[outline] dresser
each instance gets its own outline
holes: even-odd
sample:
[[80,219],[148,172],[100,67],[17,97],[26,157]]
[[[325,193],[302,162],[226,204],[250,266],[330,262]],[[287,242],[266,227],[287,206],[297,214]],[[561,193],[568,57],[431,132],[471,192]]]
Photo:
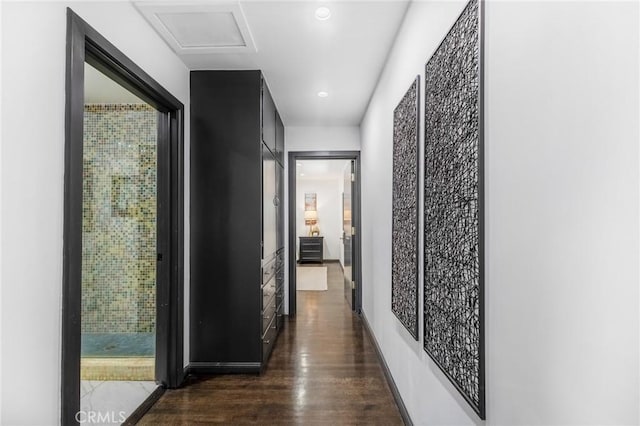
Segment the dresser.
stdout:
[[323,263],[323,241],[324,237],[320,236],[300,236],[299,239],[299,257],[298,262],[301,263],[314,262],[319,263]]
[[190,215],[191,282],[190,287],[190,368],[193,373],[248,373],[264,371],[284,320],[284,212],[283,208],[284,156],[284,127],[264,77],[260,71],[192,71],[190,75],[191,106]]

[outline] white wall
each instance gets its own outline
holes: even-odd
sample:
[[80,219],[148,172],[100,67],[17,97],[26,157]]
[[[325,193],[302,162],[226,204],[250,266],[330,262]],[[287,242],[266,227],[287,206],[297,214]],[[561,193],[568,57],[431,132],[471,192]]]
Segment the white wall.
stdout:
[[285,130],[285,148],[287,152],[292,151],[356,151],[360,150],[360,129],[356,126],[332,127],[303,127],[287,126]]
[[[332,127],[309,127],[287,126],[285,122],[285,205],[288,206],[288,158],[289,152],[304,151],[360,151],[361,146],[360,139],[360,128],[356,126]],[[285,215],[285,253],[289,252],[289,227],[288,210]],[[288,256],[286,256],[285,265],[285,301],[289,300],[288,292],[289,272]],[[289,312],[288,302],[285,308],[285,313]]]
[[[342,241],[339,239],[342,235],[342,195],[339,191],[339,181],[343,179],[334,178],[320,179],[307,179],[298,176],[296,184],[296,200],[297,204],[296,209],[296,222],[297,236],[307,236],[309,233],[309,226],[305,225],[304,216],[304,197],[305,193],[316,193],[317,197],[318,227],[320,231],[320,236],[324,236],[324,251],[323,255],[325,260],[339,260],[342,249]],[[299,253],[299,246],[296,252]]]
[[[486,13],[485,101],[487,218],[486,223],[486,290],[487,424],[504,425],[531,424],[640,424],[638,224],[639,133],[638,42],[638,2],[539,2],[488,2]],[[413,2],[410,8],[361,126],[363,177],[363,307],[414,423],[446,425],[482,424],[422,349],[422,340],[415,342],[390,312],[392,111],[417,74],[421,74],[421,93],[424,89],[424,64],[464,6],[462,2]]]
[[[63,226],[63,205],[65,82],[66,4],[57,2],[3,2],[2,7],[2,261],[2,417],[0,423],[9,425],[47,425],[59,423],[60,413],[61,309]],[[185,104],[186,179],[188,178],[189,104],[188,70],[128,2],[69,2],[70,7],[168,90]],[[184,271],[188,278],[188,260]],[[187,260],[189,243],[185,243]]]
[[[488,214],[488,312],[490,396],[488,409],[497,423],[526,423],[640,424],[638,268],[638,149],[639,133],[638,3],[577,2],[555,4],[551,3],[491,4],[487,11],[487,86]],[[538,28],[545,28],[544,34],[533,35]]]
[[[2,197],[0,193],[0,309],[2,306],[2,298],[3,280],[1,271],[3,270],[2,242],[3,241],[3,218]],[[2,420],[2,394],[3,372],[2,365],[3,367],[2,358],[3,347],[2,343],[3,341],[2,334],[2,315],[0,311],[0,423]],[[0,164],[2,164],[3,139],[2,137],[3,133],[2,128],[2,103],[0,100]],[[0,54],[0,99],[3,99],[3,76],[2,55]],[[3,2],[0,1],[0,22],[3,22]],[[3,45],[3,33],[0,29],[0,52]],[[3,188],[2,183],[2,174],[0,170],[0,188]]]

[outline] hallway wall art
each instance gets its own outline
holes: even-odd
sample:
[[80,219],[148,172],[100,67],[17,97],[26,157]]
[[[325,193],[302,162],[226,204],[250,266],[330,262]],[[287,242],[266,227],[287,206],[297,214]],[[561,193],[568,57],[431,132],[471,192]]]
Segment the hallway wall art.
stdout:
[[418,123],[419,77],[417,77],[394,110],[393,135],[393,187],[392,222],[392,311],[399,320],[417,341],[418,339],[418,169],[419,165],[418,152]]
[[425,110],[424,253],[424,349],[481,418],[485,419],[483,272],[483,188],[482,63],[482,3],[478,0],[471,0],[427,63],[425,71]]

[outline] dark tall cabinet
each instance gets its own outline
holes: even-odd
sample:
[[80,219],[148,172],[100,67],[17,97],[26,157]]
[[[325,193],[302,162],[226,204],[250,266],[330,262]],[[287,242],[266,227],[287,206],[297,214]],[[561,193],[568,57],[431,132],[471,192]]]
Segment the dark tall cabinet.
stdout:
[[194,372],[211,373],[238,372],[259,372],[264,368],[283,323],[284,259],[284,217],[283,200],[284,127],[261,71],[192,71],[191,76],[190,226],[191,244],[190,331],[190,363]]

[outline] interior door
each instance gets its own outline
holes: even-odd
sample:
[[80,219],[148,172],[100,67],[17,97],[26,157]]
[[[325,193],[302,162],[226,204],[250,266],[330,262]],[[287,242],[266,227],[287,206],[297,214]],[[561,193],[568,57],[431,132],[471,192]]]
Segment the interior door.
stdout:
[[344,175],[343,210],[342,214],[343,220],[343,239],[344,271],[344,290],[345,298],[352,310],[354,310],[355,290],[353,271],[353,245],[352,230],[353,224],[352,220],[353,192],[353,185],[352,178],[354,171],[354,161],[351,161],[349,166],[344,169]]

